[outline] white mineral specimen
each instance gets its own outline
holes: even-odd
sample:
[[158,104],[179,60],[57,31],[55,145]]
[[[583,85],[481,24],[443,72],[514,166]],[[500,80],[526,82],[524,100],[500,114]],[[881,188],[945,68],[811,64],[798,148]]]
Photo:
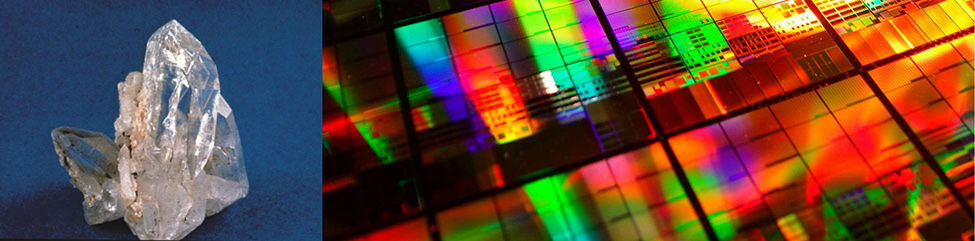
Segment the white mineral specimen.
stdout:
[[71,183],[85,195],[83,204],[86,221],[90,224],[97,224],[121,218],[123,214],[122,205],[124,205],[118,189],[119,175],[117,166],[118,146],[102,133],[67,127],[60,127],[51,132],[56,150],[61,159],[61,163],[67,170],[71,177]]
[[123,217],[135,235],[142,239],[181,239],[201,224],[205,216],[213,215],[235,201],[246,196],[249,186],[242,156],[238,132],[230,107],[221,95],[216,66],[199,41],[174,19],[156,31],[149,39],[142,73],[132,71],[118,87],[121,113],[115,123],[115,143],[100,133],[62,126],[52,131],[55,147],[70,176],[72,184],[84,194],[85,199],[83,203],[87,223],[96,224]]

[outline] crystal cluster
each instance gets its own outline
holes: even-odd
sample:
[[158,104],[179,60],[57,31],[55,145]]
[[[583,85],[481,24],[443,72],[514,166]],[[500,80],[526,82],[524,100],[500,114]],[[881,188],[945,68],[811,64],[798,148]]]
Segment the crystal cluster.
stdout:
[[83,204],[86,221],[93,225],[124,217],[133,233],[141,239],[181,239],[201,224],[204,218],[216,213],[247,194],[249,186],[242,156],[239,135],[231,109],[221,94],[216,66],[200,42],[174,19],[157,30],[148,40],[143,71],[129,73],[124,82],[118,84],[120,114],[115,123],[115,142],[102,133],[68,127],[60,127],[52,130],[52,137],[62,165],[71,177],[71,183],[84,194]]

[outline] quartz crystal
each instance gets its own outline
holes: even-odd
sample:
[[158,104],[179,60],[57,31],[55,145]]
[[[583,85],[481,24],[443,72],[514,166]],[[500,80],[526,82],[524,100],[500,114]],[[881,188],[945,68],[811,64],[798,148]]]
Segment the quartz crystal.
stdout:
[[141,239],[181,239],[201,224],[205,217],[216,213],[247,194],[249,186],[242,156],[238,132],[231,109],[221,94],[216,66],[200,42],[174,19],[157,30],[149,39],[142,72],[131,72],[119,86],[120,115],[115,122],[115,142],[102,133],[63,126],[52,131],[52,137],[62,165],[71,177],[71,183],[84,194],[83,204],[86,220],[90,224],[97,224],[123,217],[133,233]]

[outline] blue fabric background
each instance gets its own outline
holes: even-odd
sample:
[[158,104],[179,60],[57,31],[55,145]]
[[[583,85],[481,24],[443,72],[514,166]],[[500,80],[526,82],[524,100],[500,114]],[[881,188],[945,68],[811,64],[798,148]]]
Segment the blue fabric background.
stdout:
[[59,164],[49,132],[57,126],[70,126],[103,132],[110,137],[114,135],[113,123],[119,112],[116,85],[131,71],[141,71],[147,39],[156,29],[172,19],[176,19],[202,42],[217,65],[223,94],[233,109],[240,132],[250,184],[250,195],[207,219],[185,239],[318,240],[322,238],[321,149],[318,132],[321,104],[319,57],[322,38],[321,1],[313,0],[268,3],[259,1],[192,2],[90,1],[24,1],[0,0],[0,238],[135,239],[122,220],[89,227],[84,221],[81,193],[72,187],[65,169]]

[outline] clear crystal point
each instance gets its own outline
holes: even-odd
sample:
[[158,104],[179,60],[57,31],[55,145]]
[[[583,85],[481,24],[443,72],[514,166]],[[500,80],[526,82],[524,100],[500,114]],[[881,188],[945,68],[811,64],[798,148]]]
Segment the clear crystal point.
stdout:
[[71,183],[84,194],[83,204],[86,221],[90,224],[94,225],[121,218],[123,214],[121,207],[122,201],[118,187],[118,178],[117,159],[119,147],[106,136],[101,133],[69,127],[60,127],[53,130],[51,134],[57,152],[60,157],[61,163],[66,169],[71,177]]
[[[201,224],[205,217],[216,213],[247,194],[249,186],[243,161],[239,136],[231,108],[220,92],[216,66],[200,42],[174,19],[157,30],[148,40],[143,73],[131,72],[119,86],[120,114],[115,123],[115,143],[110,142],[103,134],[71,128],[57,128],[52,133],[56,149],[74,184],[86,196],[85,209],[89,223],[93,224],[123,217],[135,235],[142,239],[181,239]],[[89,208],[88,196],[94,197]],[[110,211],[108,203],[117,204]],[[96,178],[107,172],[104,179]],[[99,183],[103,188],[94,188]]]

